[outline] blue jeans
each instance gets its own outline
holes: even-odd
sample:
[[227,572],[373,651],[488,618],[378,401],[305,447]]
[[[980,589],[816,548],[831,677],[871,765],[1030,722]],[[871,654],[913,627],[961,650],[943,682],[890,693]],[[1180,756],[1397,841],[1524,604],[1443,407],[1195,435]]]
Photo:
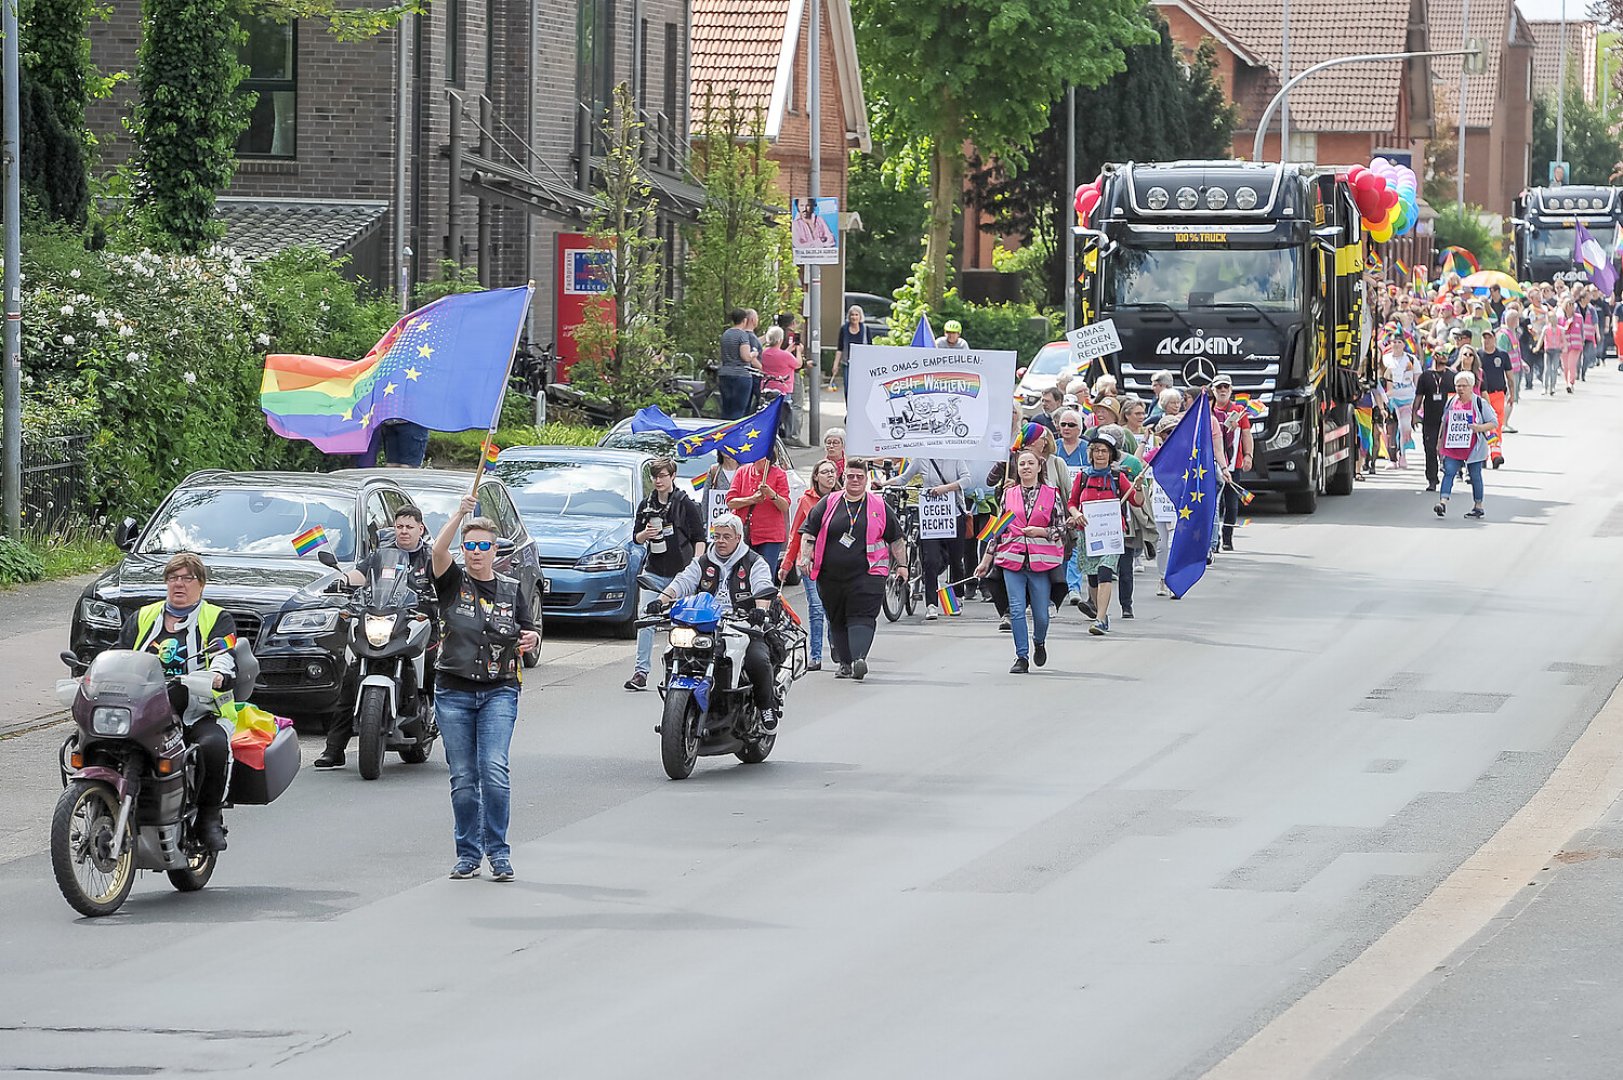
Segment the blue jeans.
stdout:
[[449,766],[457,859],[476,863],[484,856],[495,862],[510,859],[511,849],[506,838],[510,815],[509,747],[516,722],[519,696],[518,686],[505,685],[474,691],[440,688],[435,695],[436,714]]
[[1456,459],[1444,457],[1443,462],[1443,473],[1439,496],[1445,499],[1450,496],[1454,481],[1463,468],[1468,471],[1474,502],[1480,504],[1484,498],[1484,463],[1480,461],[1467,463]]
[[1065,574],[1068,593],[1076,594],[1086,597],[1086,583],[1081,567],[1081,562],[1085,548],[1084,544],[1078,544],[1071,557],[1065,563]]
[[[640,628],[637,636],[635,672],[646,674],[650,671],[655,630],[652,626]],[[657,592],[644,589],[639,592],[636,610],[636,614],[639,618],[647,604],[655,598]],[[651,573],[645,570],[643,575],[657,582],[661,589],[670,584],[671,578]]]
[[779,568],[785,544],[783,541],[771,542],[751,543],[751,548],[765,560],[770,571],[774,584],[780,584]]
[[1027,569],[1012,571],[1004,568],[1003,575],[1009,603],[1009,611],[1017,658],[1028,658],[1030,654],[1027,623],[1027,609],[1030,608],[1036,644],[1045,643],[1049,624],[1051,595],[1051,579],[1048,573]]
[[731,374],[723,371],[718,378],[722,415],[723,419],[738,419],[747,415],[753,380],[749,374]]
[[814,582],[808,577],[803,577],[803,585],[806,597],[809,661],[813,663],[821,663],[824,650],[825,626],[825,614],[821,599]]

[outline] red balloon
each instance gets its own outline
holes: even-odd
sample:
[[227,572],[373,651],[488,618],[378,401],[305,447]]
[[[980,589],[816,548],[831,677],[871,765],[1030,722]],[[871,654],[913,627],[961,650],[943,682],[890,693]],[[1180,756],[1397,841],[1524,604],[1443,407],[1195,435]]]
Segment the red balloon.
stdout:
[[1360,176],[1367,171],[1364,166],[1355,164],[1349,167],[1347,174],[1347,181],[1350,187],[1355,187]]
[[1383,209],[1389,211],[1398,204],[1400,198],[1398,193],[1394,190],[1390,188],[1386,188],[1382,196],[1382,205]]

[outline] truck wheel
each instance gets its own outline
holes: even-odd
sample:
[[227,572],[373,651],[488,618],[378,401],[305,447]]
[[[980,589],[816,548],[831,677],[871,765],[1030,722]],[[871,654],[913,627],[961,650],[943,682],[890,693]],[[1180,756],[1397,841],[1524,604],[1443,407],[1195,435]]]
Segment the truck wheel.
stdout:
[[1292,514],[1305,515],[1315,513],[1318,505],[1318,491],[1313,486],[1306,489],[1286,494],[1286,510]]

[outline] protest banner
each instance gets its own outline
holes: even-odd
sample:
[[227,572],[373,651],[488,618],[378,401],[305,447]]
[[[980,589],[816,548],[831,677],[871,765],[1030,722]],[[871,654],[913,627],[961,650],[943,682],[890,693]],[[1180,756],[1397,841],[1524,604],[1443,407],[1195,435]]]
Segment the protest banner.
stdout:
[[921,540],[952,539],[959,535],[959,516],[957,512],[957,499],[950,493],[938,495],[925,491],[920,494],[918,506]]
[[848,453],[859,455],[912,456],[981,460],[1000,459],[1009,452],[1012,434],[1015,352],[855,345],[850,348],[846,440]]
[[1112,320],[1106,319],[1099,322],[1068,331],[1065,336],[1071,346],[1073,362],[1079,371],[1092,361],[1121,351],[1122,347],[1120,339]]

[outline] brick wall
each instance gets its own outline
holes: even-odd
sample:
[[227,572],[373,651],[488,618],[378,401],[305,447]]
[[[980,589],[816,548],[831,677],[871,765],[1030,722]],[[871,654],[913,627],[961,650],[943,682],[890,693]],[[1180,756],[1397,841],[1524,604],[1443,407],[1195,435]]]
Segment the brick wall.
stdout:
[[[846,210],[846,183],[849,149],[846,139],[845,103],[836,66],[835,45],[824,7],[819,46],[821,132],[820,141],[821,197],[839,197],[842,210]],[[807,73],[807,51],[804,46],[809,34],[810,12],[804,10],[792,81],[792,99],[782,121],[779,136],[769,154],[780,166],[778,185],[786,199],[804,195],[809,189],[810,157],[810,122],[806,106]]]

